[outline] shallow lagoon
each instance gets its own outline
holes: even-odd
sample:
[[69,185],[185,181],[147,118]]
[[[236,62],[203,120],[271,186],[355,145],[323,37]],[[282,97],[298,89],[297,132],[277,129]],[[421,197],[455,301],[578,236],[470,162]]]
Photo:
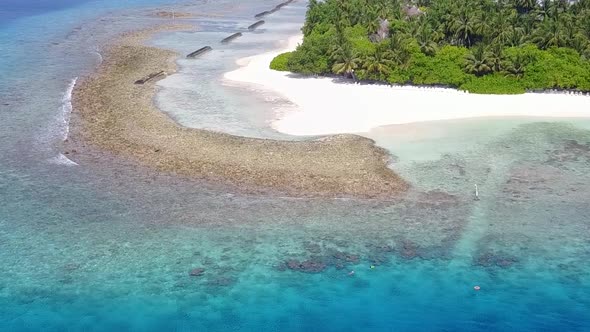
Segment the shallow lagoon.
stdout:
[[[35,178],[5,173],[2,189],[1,260],[5,268],[0,289],[8,309],[2,314],[9,329],[48,327],[59,329],[187,329],[227,330],[231,327],[249,330],[262,328],[327,330],[390,329],[433,330],[454,329],[587,330],[587,309],[589,241],[587,200],[589,156],[576,149],[585,149],[561,138],[588,140],[590,134],[557,125],[530,125],[526,130],[544,131],[543,136],[519,131],[517,135],[530,153],[513,160],[497,150],[443,157],[438,160],[414,163],[410,173],[424,182],[402,202],[328,201],[243,196],[189,181],[146,173],[136,177],[137,169],[120,167],[114,180],[105,182],[103,176],[111,171],[93,170],[83,176],[72,168],[53,169],[50,174]],[[309,274],[284,268],[287,260],[311,260],[327,265],[321,273]],[[478,161],[489,157],[494,152],[505,164],[489,168]],[[481,201],[473,201],[471,195],[472,178],[480,179]],[[203,277],[189,277],[189,270],[199,267],[206,268]],[[74,175],[81,178],[64,184],[58,179]],[[500,138],[497,149],[507,149]],[[531,144],[541,146],[541,150],[531,149]],[[449,194],[431,191],[447,189]],[[471,287],[481,285],[479,293]]]
[[[150,23],[141,16],[148,9],[138,8],[108,14],[114,31],[100,31],[100,19],[82,24],[79,32],[68,37],[60,33],[75,28],[79,22],[46,33],[61,45],[47,44],[44,36],[32,38],[31,45],[51,48],[47,60],[10,60],[24,67],[0,84],[3,95],[1,145],[0,178],[0,298],[3,307],[0,318],[1,330],[260,330],[356,331],[361,330],[455,330],[584,331],[589,329],[590,294],[590,127],[587,121],[528,119],[478,119],[377,128],[367,135],[396,154],[391,166],[413,183],[413,189],[402,201],[323,200],[244,195],[223,187],[157,173],[105,156],[100,163],[78,167],[52,163],[60,135],[54,125],[60,117],[62,96],[72,78],[85,74],[98,60],[92,44],[121,30]],[[268,138],[275,134],[264,125],[285,102],[262,94],[258,100],[244,87],[217,88],[213,82],[179,92],[177,83],[194,82],[193,74],[208,69],[211,76],[234,63],[231,55],[219,55],[223,62],[180,63],[182,73],[163,81],[158,101],[167,112],[177,102],[184,106],[173,116],[186,125],[199,127],[199,123],[221,128],[228,121],[227,131]],[[204,2],[186,10],[237,11],[217,28],[202,32],[203,38],[222,36],[249,21],[259,7]],[[275,44],[263,34],[290,34],[290,23],[284,32],[273,32],[270,21],[255,47],[248,46],[248,35],[225,51],[242,57]],[[152,43],[180,50],[178,40],[189,37],[200,43],[199,32],[158,35]],[[290,269],[305,261],[314,263],[321,273],[307,273]],[[195,94],[199,88],[213,90],[210,104]],[[190,269],[206,268],[202,277],[190,277]],[[481,200],[473,201],[473,184],[478,183]],[[240,121],[244,114],[259,114],[250,122]],[[89,13],[92,8],[85,5],[71,10]],[[48,13],[58,23],[63,12]],[[33,72],[44,80],[32,81]]]

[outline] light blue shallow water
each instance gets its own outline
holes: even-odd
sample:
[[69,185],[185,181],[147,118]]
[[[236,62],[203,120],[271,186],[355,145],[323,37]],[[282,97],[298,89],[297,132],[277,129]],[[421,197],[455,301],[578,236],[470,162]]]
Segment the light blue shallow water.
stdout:
[[[188,21],[201,26],[201,31],[158,35],[151,43],[184,52],[199,44],[208,43],[251,22],[253,14],[276,4],[272,1],[190,2],[190,6],[141,1],[93,1],[17,18],[1,26],[0,93],[0,155],[0,331],[157,331],[168,330],[191,331],[360,331],[588,331],[590,306],[590,121],[531,119],[466,120],[379,128],[368,134],[398,156],[392,166],[414,185],[410,193],[399,201],[318,200],[237,194],[224,187],[161,174],[106,156],[97,164],[69,166],[54,162],[62,132],[63,95],[72,79],[90,72],[98,63],[101,42],[122,31],[164,21],[146,16],[156,8],[173,8],[202,13],[225,13],[223,18],[200,17]],[[245,35],[240,42],[220,49],[215,61],[179,62],[181,73],[164,81],[157,102],[182,124],[223,130],[255,136],[280,137],[265,125],[282,101],[238,87],[224,87],[216,78],[238,58],[271,49],[275,40],[292,33],[303,12],[304,4],[296,4],[288,11],[278,13],[258,35]],[[307,273],[297,270],[304,261],[322,272]],[[196,72],[211,78],[212,83],[196,84]],[[478,183],[481,200],[473,201],[473,184]],[[202,276],[188,276],[193,268],[205,268]]]

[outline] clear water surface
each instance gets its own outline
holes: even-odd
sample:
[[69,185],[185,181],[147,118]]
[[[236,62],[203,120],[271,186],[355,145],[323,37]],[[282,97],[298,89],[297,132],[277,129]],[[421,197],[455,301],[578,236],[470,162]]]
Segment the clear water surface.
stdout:
[[[401,331],[589,331],[590,301],[590,121],[563,119],[486,119],[449,121],[377,128],[367,134],[395,155],[392,166],[413,184],[410,193],[398,201],[325,200],[243,195],[220,186],[162,174],[106,156],[98,165],[72,165],[60,156],[57,147],[67,132],[68,90],[74,79],[90,73],[101,61],[101,44],[124,31],[170,21],[149,15],[156,10],[169,9],[202,14],[184,21],[200,26],[200,31],[159,34],[150,43],[184,53],[243,29],[254,21],[253,14],[276,5],[275,1],[200,1],[180,2],[149,0],[31,1],[3,1],[0,5],[0,156],[0,330],[5,331]],[[222,73],[235,67],[236,59],[273,49],[279,41],[296,32],[303,18],[306,3],[299,1],[270,17],[261,30],[215,50],[211,57],[191,62],[179,59],[180,73],[162,81],[156,103],[183,125],[252,136],[294,139],[272,131],[267,123],[289,103],[266,92],[222,83]],[[205,269],[200,277],[188,275],[195,268]],[[478,184],[480,200],[473,200],[474,184]],[[322,270],[317,273],[301,272],[302,268]]]

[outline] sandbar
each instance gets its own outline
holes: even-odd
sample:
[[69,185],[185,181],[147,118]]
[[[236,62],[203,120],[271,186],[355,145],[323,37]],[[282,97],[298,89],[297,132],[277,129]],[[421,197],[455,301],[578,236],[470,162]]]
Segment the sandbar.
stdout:
[[390,157],[387,151],[375,145],[374,141],[357,135],[335,135],[307,141],[283,141],[240,137],[221,133],[183,127],[155,107],[153,99],[158,87],[156,81],[149,81],[144,84],[134,84],[134,82],[155,72],[164,71],[169,75],[176,70],[175,60],[181,56],[171,51],[143,45],[146,39],[158,30],[178,28],[162,27],[125,35],[108,47],[103,62],[94,74],[81,79],[74,89],[72,102],[73,106],[70,135],[63,149],[69,158],[83,165],[82,157],[85,152],[97,148],[163,171],[208,180],[225,182],[243,188],[266,188],[297,196],[362,197],[391,197],[408,189],[408,184],[388,167]]

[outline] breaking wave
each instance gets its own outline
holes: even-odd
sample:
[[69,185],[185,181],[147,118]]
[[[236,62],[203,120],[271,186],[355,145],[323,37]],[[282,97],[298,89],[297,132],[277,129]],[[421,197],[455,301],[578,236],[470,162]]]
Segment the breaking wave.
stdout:
[[61,125],[61,135],[64,142],[68,138],[69,132],[69,123],[73,106],[71,102],[72,100],[72,96],[73,90],[77,81],[78,77],[75,77],[69,84],[67,89],[62,98],[61,114],[62,118]]

